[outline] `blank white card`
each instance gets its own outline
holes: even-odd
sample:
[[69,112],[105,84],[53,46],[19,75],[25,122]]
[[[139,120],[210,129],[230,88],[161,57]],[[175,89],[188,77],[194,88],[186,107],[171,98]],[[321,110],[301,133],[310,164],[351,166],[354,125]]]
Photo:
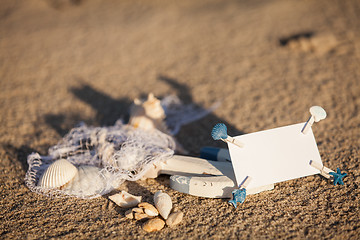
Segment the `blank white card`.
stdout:
[[238,136],[234,138],[243,143],[245,147],[241,148],[231,143],[228,143],[231,158],[238,186],[248,175],[252,178],[247,188],[248,189],[259,187],[275,183],[289,180],[311,175],[318,174],[319,171],[309,165],[311,159],[322,164],[321,159],[313,133],[311,129],[306,134],[300,133],[305,123],[300,123],[292,125]]

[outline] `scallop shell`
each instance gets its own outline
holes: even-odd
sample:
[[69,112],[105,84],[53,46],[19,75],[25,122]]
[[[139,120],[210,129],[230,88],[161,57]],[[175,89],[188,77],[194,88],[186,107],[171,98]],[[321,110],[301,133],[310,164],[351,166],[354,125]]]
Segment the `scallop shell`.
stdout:
[[140,196],[135,196],[130,194],[125,191],[121,191],[121,193],[115,194],[111,196],[109,196],[109,199],[116,203],[119,206],[124,208],[128,208],[136,206],[141,202],[142,197]]
[[166,220],[168,217],[171,211],[172,207],[172,202],[170,197],[168,194],[164,193],[160,190],[161,191],[156,192],[154,196],[154,201],[155,205],[159,212],[162,217]]
[[44,188],[58,188],[70,182],[77,174],[78,173],[78,169],[72,164],[68,161],[64,159],[60,159],[51,164],[45,171],[41,177],[39,181],[38,185]]

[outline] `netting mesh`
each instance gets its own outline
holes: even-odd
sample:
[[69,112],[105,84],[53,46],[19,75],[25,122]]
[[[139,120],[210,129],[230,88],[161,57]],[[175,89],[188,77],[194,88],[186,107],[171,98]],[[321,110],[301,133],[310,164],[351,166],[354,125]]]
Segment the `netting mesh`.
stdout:
[[[155,129],[152,131],[145,131],[141,129],[136,129],[126,124],[119,120],[114,126],[102,127],[93,127],[82,124],[74,128],[67,134],[63,138],[57,145],[50,147],[48,152],[48,156],[41,156],[37,153],[33,153],[28,156],[28,160],[29,168],[25,177],[25,183],[31,191],[48,196],[58,197],[69,196],[74,196],[82,198],[93,198],[108,193],[119,186],[126,180],[135,181],[143,177],[146,172],[158,161],[165,161],[173,156],[176,145],[173,137]],[[206,115],[211,110],[206,110],[190,105],[183,105],[174,95],[163,99],[161,103],[167,115],[166,121],[172,133],[177,133],[182,125],[198,119]],[[49,165],[59,159],[65,159],[77,167],[78,172],[75,178],[68,184],[59,189],[49,189],[39,186],[38,183],[40,178]]]
[[192,122],[200,119],[204,117],[216,109],[220,104],[220,102],[215,103],[208,109],[204,109],[198,106],[192,104],[184,105],[178,97],[174,95],[170,95],[161,100],[161,104],[165,111],[166,117],[166,124],[172,135],[176,135],[180,130],[181,126],[185,125]]

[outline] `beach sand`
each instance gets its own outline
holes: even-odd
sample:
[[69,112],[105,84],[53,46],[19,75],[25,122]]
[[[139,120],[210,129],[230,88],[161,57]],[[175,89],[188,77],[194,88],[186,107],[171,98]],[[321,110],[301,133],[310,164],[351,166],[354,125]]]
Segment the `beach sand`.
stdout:
[[[34,239],[55,238],[78,239],[170,239],[214,239],[247,238],[358,239],[360,232],[359,168],[360,136],[360,1],[288,1],[284,0],[264,1],[223,1],[217,0],[195,1],[36,0],[2,0],[0,6],[0,217],[0,239]],[[141,229],[141,223],[124,218],[125,211],[104,197],[88,200],[73,198],[49,198],[32,192],[24,185],[24,177],[28,167],[26,160],[28,154],[35,152],[45,155],[49,147],[57,143],[74,126],[81,121],[94,126],[109,126],[128,114],[129,107],[134,98],[144,96],[151,92],[160,97],[175,93],[186,103],[196,104],[206,108],[219,100],[223,104],[207,117],[183,127],[176,137],[193,156],[198,156],[201,146],[226,147],[225,143],[211,140],[211,128],[218,122],[226,123],[232,136],[264,130],[306,121],[309,116],[309,106],[320,105],[328,112],[328,118],[313,126],[314,132],[324,165],[332,169],[339,168],[348,173],[343,186],[335,186],[319,175],[307,177],[276,184],[274,190],[248,196],[244,204],[235,209],[228,204],[226,199],[209,199],[183,194],[170,189],[168,176],[134,182],[125,182],[120,188],[151,202],[153,194],[160,189],[172,196],[173,204],[186,214],[181,224],[175,228],[166,228],[156,233],[147,233]]]

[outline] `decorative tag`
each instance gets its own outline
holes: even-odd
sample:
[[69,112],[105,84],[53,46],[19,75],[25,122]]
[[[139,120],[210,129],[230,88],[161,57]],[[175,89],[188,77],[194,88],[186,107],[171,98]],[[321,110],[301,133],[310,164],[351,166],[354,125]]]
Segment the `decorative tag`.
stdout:
[[228,141],[228,145],[236,179],[239,185],[247,176],[252,176],[252,180],[248,185],[247,190],[279,182],[285,181],[315,174],[319,174],[319,170],[309,165],[310,160],[322,163],[316,142],[311,127],[306,135],[301,132],[305,123],[291,125],[234,137],[235,140],[243,143],[244,147],[239,147]]

